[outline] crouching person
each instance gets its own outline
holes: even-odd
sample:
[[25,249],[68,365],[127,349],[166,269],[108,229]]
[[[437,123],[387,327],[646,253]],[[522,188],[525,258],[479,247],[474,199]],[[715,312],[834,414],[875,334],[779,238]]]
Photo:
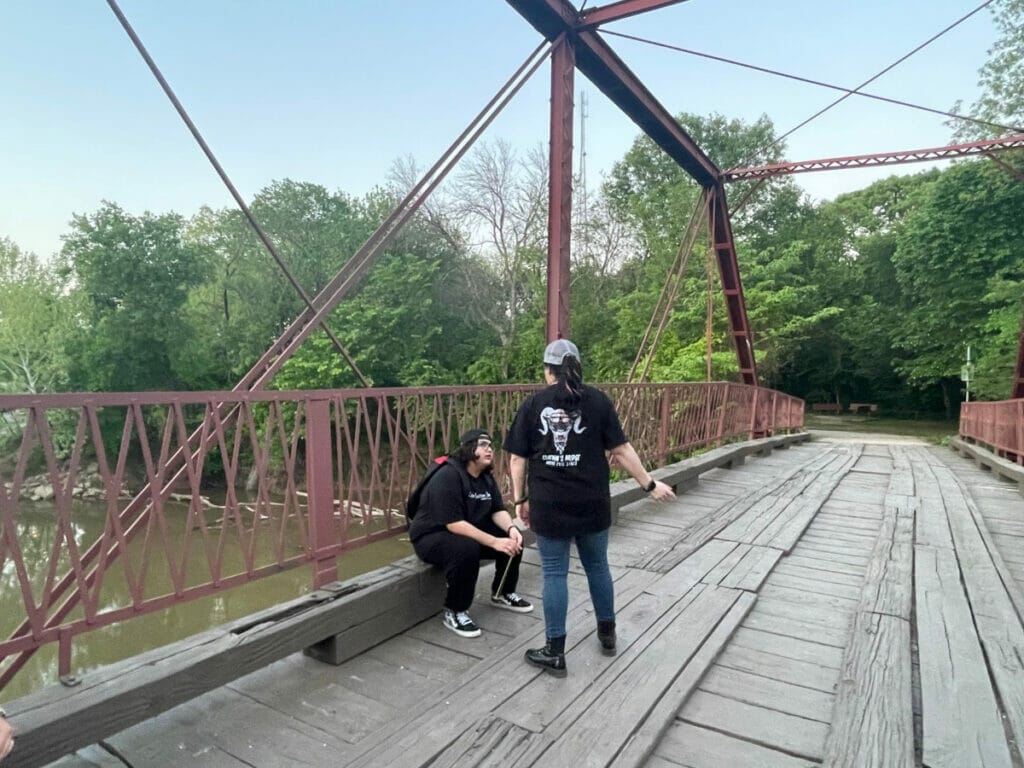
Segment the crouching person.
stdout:
[[531,612],[533,606],[516,593],[523,546],[522,535],[503,505],[500,491],[493,477],[494,450],[491,438],[483,429],[472,429],[461,436],[459,447],[429,479],[423,488],[418,507],[410,526],[410,539],[417,555],[425,562],[438,566],[444,570],[447,586],[443,618],[445,626],[461,637],[476,637],[482,634],[468,613],[473,600],[481,560],[494,560],[496,564],[490,602],[497,607],[521,613]]

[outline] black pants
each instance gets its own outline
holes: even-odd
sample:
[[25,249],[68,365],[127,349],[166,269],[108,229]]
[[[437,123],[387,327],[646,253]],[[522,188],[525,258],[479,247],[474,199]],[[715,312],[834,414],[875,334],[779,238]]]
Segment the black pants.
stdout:
[[[496,566],[490,594],[495,594],[500,584],[502,593],[514,592],[517,585],[522,552],[512,558],[501,552],[481,545],[472,539],[443,530],[423,535],[413,543],[414,550],[422,561],[441,567],[446,575],[447,591],[444,606],[454,611],[467,611],[472,604],[481,560],[495,560]],[[493,530],[486,528],[482,529],[501,539],[505,535],[495,526]],[[505,576],[506,565],[509,570]]]

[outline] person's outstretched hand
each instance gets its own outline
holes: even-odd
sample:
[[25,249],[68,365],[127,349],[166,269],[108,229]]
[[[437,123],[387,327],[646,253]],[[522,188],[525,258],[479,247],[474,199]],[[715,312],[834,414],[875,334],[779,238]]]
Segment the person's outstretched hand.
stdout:
[[655,499],[660,500],[667,500],[676,498],[676,495],[671,487],[665,483],[655,480],[655,489],[651,491],[649,495]]
[[13,730],[8,722],[4,718],[0,717],[0,760],[2,760],[13,750],[14,744]]

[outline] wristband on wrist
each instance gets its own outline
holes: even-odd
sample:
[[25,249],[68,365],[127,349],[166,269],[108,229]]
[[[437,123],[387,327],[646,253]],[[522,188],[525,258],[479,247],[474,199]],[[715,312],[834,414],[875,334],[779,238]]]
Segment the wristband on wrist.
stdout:
[[513,501],[513,506],[517,506],[529,500],[529,496],[525,496],[520,499],[516,500]]
[[511,538],[512,531],[516,529],[516,526],[512,525],[506,531],[506,535]]
[[643,488],[646,493],[652,492],[656,487],[656,480],[652,477],[649,483]]

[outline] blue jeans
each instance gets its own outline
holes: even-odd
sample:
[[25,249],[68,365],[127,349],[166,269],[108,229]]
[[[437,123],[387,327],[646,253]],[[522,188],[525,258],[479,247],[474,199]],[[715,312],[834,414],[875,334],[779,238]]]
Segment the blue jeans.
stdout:
[[570,543],[574,540],[587,577],[592,604],[598,621],[613,621],[615,617],[614,606],[614,587],[607,559],[609,529],[594,533],[580,534],[571,539],[551,538],[537,535],[537,545],[541,560],[543,580],[543,605],[547,639],[565,637],[568,605],[568,592],[567,579],[570,551]]

